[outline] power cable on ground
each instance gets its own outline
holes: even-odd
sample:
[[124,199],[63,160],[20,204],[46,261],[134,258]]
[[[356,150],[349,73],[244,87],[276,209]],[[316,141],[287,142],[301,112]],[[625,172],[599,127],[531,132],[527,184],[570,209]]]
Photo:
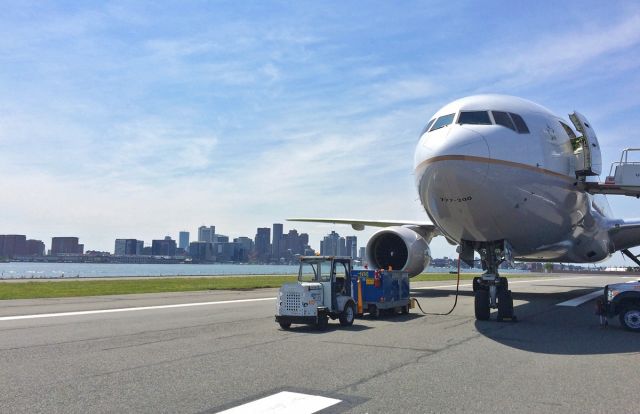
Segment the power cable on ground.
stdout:
[[455,308],[457,304],[459,294],[460,272],[460,254],[458,258],[457,271],[457,278],[455,298],[452,308],[448,312],[444,313],[439,313],[425,312],[422,308],[418,300],[414,298],[413,299],[416,303],[422,314],[428,315],[445,316],[451,314]]

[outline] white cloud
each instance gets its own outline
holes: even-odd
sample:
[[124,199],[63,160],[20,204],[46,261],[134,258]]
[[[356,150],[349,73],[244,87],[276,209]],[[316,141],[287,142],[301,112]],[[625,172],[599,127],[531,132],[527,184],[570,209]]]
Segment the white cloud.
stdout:
[[551,32],[537,38],[525,39],[516,44],[500,42],[486,49],[481,49],[478,53],[450,62],[454,70],[452,76],[469,82],[473,79],[492,79],[496,82],[489,86],[508,90],[523,86],[531,86],[552,80],[557,82],[564,78],[584,76],[582,71],[592,65],[597,70],[600,65],[605,64],[610,55],[640,45],[640,14],[632,13],[613,24],[607,20],[607,24],[592,22],[588,25],[564,28],[559,32]]

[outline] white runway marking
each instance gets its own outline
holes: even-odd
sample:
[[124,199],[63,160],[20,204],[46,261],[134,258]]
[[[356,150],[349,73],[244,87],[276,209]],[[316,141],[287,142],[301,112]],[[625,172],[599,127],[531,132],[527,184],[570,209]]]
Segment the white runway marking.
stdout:
[[[580,305],[590,300],[603,295],[604,293],[603,288],[600,289],[585,295],[558,304],[555,306],[564,306],[575,307]],[[626,283],[633,283],[633,281],[625,282]]]
[[582,304],[595,298],[603,295],[603,289],[598,289],[598,290],[582,296],[563,302],[557,304],[556,306],[576,307]]
[[311,414],[341,402],[341,400],[313,395],[298,393],[284,391],[246,404],[223,411],[217,414],[251,414],[258,413],[289,414]]
[[12,316],[0,317],[0,321],[5,321],[29,319],[46,318],[68,316],[73,316],[97,314],[138,311],[147,310],[177,308],[226,304],[264,301],[277,299],[274,297],[270,297],[268,298],[263,298],[236,300],[204,302],[177,304],[123,308],[96,310],[80,311],[53,313]]

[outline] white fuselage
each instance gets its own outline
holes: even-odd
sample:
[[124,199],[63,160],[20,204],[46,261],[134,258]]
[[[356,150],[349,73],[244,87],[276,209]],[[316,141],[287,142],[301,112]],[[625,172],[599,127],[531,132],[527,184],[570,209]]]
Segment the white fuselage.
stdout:
[[[446,237],[458,243],[462,240],[474,242],[509,240],[515,257],[521,260],[542,260],[572,262],[593,262],[605,259],[614,251],[607,232],[611,218],[605,196],[593,196],[576,188],[576,158],[567,128],[569,124],[543,107],[519,98],[497,95],[480,95],[457,100],[439,110],[432,118],[436,123],[440,117],[453,114],[450,123],[424,132],[416,148],[414,169],[420,199],[429,217]],[[504,126],[503,113],[508,113],[512,128]],[[527,124],[524,130],[520,128],[515,113]],[[480,112],[487,112],[489,123],[477,120],[485,115]],[[470,118],[478,117],[472,123],[466,123]],[[503,125],[497,124],[499,115]]]

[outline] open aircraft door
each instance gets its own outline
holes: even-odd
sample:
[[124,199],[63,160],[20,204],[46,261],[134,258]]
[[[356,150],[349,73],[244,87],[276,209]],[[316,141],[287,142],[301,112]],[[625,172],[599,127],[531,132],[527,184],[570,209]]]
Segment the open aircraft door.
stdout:
[[601,174],[602,166],[601,152],[597,137],[586,118],[581,114],[577,112],[572,112],[569,116],[577,131],[583,135],[573,140],[574,148],[574,153],[576,157],[576,175],[581,176],[597,176]]

